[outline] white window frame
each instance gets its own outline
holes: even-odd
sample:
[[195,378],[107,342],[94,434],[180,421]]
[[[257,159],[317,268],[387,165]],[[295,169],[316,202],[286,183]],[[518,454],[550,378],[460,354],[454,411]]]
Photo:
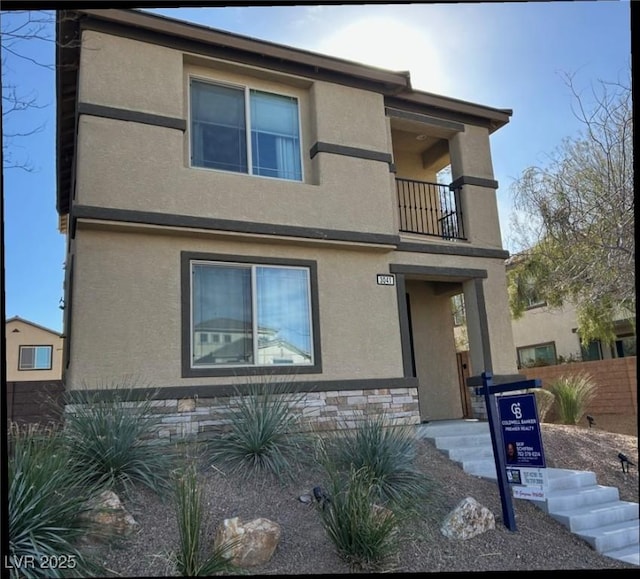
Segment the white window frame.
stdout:
[[[222,81],[198,75],[190,74],[188,78],[188,96],[187,101],[189,122],[188,127],[189,167],[195,169],[227,173],[238,175],[243,175],[280,181],[299,183],[305,183],[303,148],[303,138],[300,99],[297,95],[284,92],[278,92],[253,86]],[[246,142],[247,152],[247,173],[221,169],[193,165],[193,143],[192,128],[191,93],[193,80],[214,85],[240,90],[244,92]],[[265,175],[253,174],[253,157],[251,135],[250,92],[252,90],[295,99],[297,103],[299,152],[300,156],[300,179],[290,179]]]
[[[311,277],[311,269],[307,266],[297,266],[270,264],[264,264],[259,262],[251,263],[198,259],[191,259],[189,263],[189,282],[190,340],[189,363],[192,370],[206,369],[253,368],[296,367],[307,367],[315,365],[315,353]],[[253,363],[233,364],[205,364],[193,365],[193,354],[195,346],[195,340],[193,302],[194,265],[203,265],[229,267],[243,267],[251,270],[252,331],[253,351]],[[289,363],[283,364],[258,364],[258,345],[257,294],[256,271],[257,267],[275,269],[303,270],[306,274],[307,284],[307,301],[308,307],[307,314],[309,322],[310,358],[309,362],[293,364]]]

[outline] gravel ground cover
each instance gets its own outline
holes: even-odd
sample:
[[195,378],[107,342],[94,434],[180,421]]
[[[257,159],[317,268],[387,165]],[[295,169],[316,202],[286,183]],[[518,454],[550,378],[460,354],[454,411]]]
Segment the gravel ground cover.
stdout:
[[[396,572],[438,572],[635,569],[637,567],[599,555],[587,544],[528,501],[514,500],[517,532],[510,532],[502,523],[500,498],[497,484],[468,474],[438,451],[428,441],[418,441],[418,465],[432,483],[431,495],[419,519],[402,530],[404,537],[400,551],[386,570]],[[238,516],[245,520],[266,517],[282,525],[282,538],[269,564],[247,570],[251,574],[286,574],[297,575],[354,573],[341,559],[326,535],[315,507],[299,501],[298,497],[308,492],[324,479],[320,467],[306,467],[294,473],[292,481],[284,484],[269,480],[244,480],[238,476],[223,472],[203,461],[200,467],[208,520],[206,527],[207,545],[212,543],[216,525],[226,518]],[[542,424],[543,440],[548,466],[595,471],[599,485],[617,486],[622,500],[638,501],[638,466],[623,474],[617,455],[621,450],[638,465],[637,422],[623,433],[595,428]],[[96,554],[101,562],[116,575],[128,577],[160,577],[176,575],[168,556],[177,546],[178,535],[175,512],[170,500],[161,499],[145,489],[137,489],[124,504],[140,524],[139,532],[125,540],[98,548]],[[441,534],[440,526],[447,513],[461,500],[470,495],[493,512],[497,522],[495,529],[465,541],[450,540]]]

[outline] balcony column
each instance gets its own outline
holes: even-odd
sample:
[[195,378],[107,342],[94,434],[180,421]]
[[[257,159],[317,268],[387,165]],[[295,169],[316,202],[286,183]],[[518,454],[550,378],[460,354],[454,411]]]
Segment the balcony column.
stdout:
[[497,209],[496,190],[498,185],[494,178],[492,164],[488,128],[467,124],[464,131],[456,133],[449,141],[449,146],[453,184],[460,187],[460,203],[462,211],[466,236],[470,242],[485,247],[503,248]]

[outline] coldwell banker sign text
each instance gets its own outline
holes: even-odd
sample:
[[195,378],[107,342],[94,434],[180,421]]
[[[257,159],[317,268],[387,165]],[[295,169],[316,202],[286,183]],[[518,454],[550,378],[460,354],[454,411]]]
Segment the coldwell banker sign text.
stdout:
[[498,399],[501,424],[505,449],[506,465],[516,467],[532,467],[545,468],[545,461],[534,394],[523,394],[525,395],[503,396]]

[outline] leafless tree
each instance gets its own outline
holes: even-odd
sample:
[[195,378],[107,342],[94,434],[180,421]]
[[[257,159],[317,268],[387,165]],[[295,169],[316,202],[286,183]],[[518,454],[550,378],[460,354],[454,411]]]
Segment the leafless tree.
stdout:
[[29,117],[28,111],[45,108],[52,103],[42,103],[36,93],[27,91],[9,80],[9,68],[19,63],[53,70],[56,65],[52,62],[42,62],[32,57],[28,48],[28,42],[55,42],[55,33],[54,29],[55,13],[42,11],[13,11],[0,12],[0,41],[2,80],[2,145],[3,169],[15,169],[32,170],[32,166],[26,155],[17,154],[18,143],[21,137],[27,137],[43,130],[43,124],[34,123]]
[[600,82],[592,90],[593,104],[587,105],[585,96],[576,89],[573,76],[565,74],[565,81],[572,93],[574,102],[573,112],[584,128],[576,137],[565,139],[557,150],[550,155],[546,166],[530,166],[514,184],[515,208],[520,215],[515,221],[524,257],[512,271],[510,283],[513,310],[517,313],[521,308],[518,289],[534,281],[536,294],[552,304],[559,304],[568,299],[576,306],[582,340],[599,338],[608,343],[613,337],[613,321],[617,316],[635,318],[635,257],[631,79],[620,82]]

